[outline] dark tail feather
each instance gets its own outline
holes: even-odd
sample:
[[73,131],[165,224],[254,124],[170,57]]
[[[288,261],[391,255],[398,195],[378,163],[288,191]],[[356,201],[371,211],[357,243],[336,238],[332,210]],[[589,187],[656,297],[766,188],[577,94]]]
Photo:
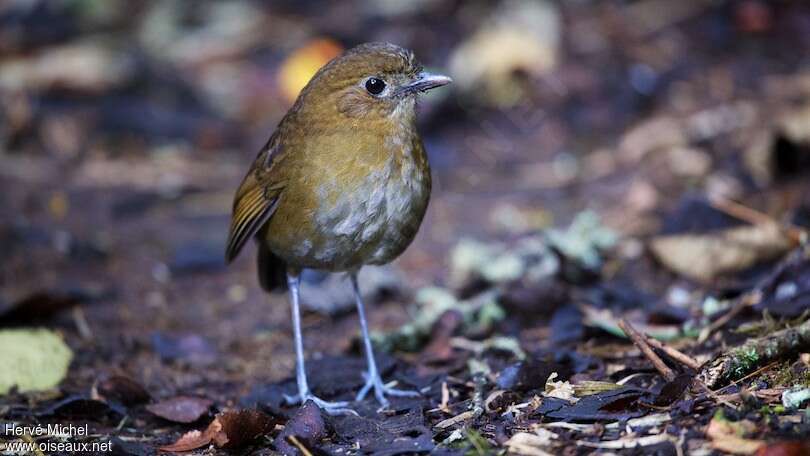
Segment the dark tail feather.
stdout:
[[285,262],[270,251],[264,244],[260,242],[258,248],[257,267],[260,285],[266,292],[275,292],[273,291],[283,292],[288,289],[287,278],[287,266]]

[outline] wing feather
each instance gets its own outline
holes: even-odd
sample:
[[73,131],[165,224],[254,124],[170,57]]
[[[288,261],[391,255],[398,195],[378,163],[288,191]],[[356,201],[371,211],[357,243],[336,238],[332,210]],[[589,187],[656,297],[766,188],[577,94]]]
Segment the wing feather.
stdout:
[[278,155],[276,147],[269,147],[270,141],[256,159],[252,168],[238,189],[234,202],[230,228],[226,251],[226,259],[229,263],[236,257],[249,239],[271,218],[277,207],[283,185],[273,177],[278,173],[273,173],[274,156]]

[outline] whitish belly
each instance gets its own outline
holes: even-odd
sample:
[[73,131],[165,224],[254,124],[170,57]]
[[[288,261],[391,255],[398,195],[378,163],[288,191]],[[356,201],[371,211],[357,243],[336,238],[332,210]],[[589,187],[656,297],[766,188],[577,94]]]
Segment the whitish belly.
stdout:
[[396,167],[393,162],[388,167],[371,173],[359,183],[354,191],[327,196],[321,199],[322,204],[315,213],[320,232],[316,238],[308,242],[306,255],[312,263],[309,267],[333,270],[348,270],[358,268],[364,264],[383,264],[391,261],[404,251],[414,238],[427,206],[430,188],[429,177],[417,171],[415,165],[408,163]]

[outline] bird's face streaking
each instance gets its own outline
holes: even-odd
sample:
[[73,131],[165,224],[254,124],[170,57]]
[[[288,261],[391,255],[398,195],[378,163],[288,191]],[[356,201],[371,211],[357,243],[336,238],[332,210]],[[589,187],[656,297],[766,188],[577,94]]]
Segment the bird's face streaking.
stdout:
[[451,78],[425,73],[411,51],[386,43],[371,43],[351,49],[322,68],[310,83],[312,94],[318,96],[320,101],[336,109],[339,114],[353,119],[382,120],[392,117],[413,116],[416,96],[420,92],[449,83]]

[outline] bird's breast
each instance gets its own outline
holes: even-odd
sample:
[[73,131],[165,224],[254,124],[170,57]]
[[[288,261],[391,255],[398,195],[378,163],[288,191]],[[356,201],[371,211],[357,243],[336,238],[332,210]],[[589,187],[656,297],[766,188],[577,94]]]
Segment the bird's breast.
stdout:
[[409,245],[416,233],[426,210],[430,189],[430,171],[409,153],[397,152],[388,157],[378,166],[371,167],[349,185],[326,185],[320,199],[320,204],[314,215],[319,232],[320,245],[312,250],[312,256],[325,264],[332,264],[333,269],[348,269],[364,264],[382,264],[391,261]]
[[398,134],[377,136],[361,129],[339,137],[315,136],[308,138],[297,163],[297,172],[291,174],[281,195],[279,205],[266,230],[265,240],[272,251],[290,265],[307,268],[341,271],[356,269],[365,264],[384,264],[396,258],[413,240],[427,208],[431,184],[430,171],[424,149],[411,123],[407,122],[409,128],[385,128]]

